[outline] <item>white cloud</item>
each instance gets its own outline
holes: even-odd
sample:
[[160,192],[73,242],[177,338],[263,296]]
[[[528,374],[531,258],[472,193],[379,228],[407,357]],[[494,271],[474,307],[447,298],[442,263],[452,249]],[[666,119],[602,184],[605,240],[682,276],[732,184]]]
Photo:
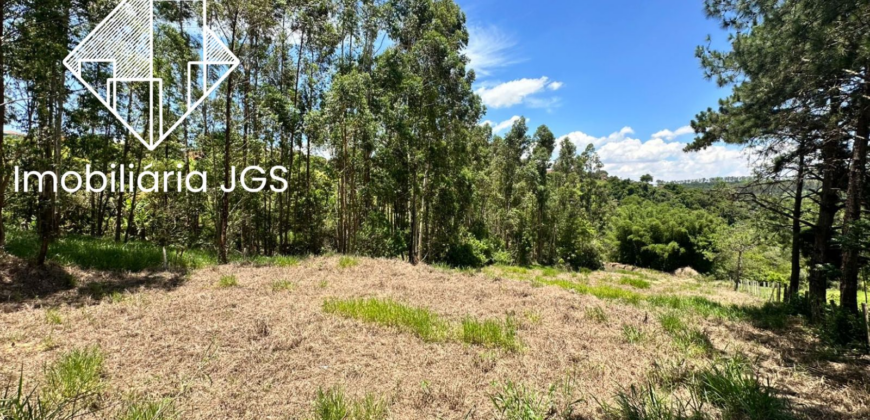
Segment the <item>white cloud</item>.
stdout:
[[728,176],[745,176],[750,174],[750,153],[736,148],[716,145],[698,152],[687,153],[683,151],[687,143],[671,140],[690,133],[691,127],[682,127],[674,131],[663,130],[654,134],[646,141],[631,137],[635,132],[629,127],[625,127],[619,131],[603,137],[595,137],[579,131],[560,137],[567,138],[576,145],[579,153],[591,144],[595,147],[607,172],[612,175],[624,178],[638,179],[645,174],[652,174],[654,178],[667,181]]
[[561,82],[556,82],[558,81],[554,82],[553,82],[548,85],[548,89],[552,91],[556,91],[560,89],[563,85],[563,83]]
[[674,131],[666,129],[660,131],[652,135],[653,138],[659,138],[664,139],[669,141],[674,139],[685,135],[694,134],[694,129],[690,126],[683,126]]
[[517,44],[510,36],[504,33],[495,26],[490,26],[484,27],[472,25],[468,27],[469,35],[469,41],[468,45],[464,51],[469,60],[469,65],[479,76],[486,76],[496,69],[505,67],[520,61],[510,56],[509,50]]
[[[498,134],[506,130],[511,128],[515,122],[521,118],[520,116],[514,116],[509,119],[496,124],[497,123],[487,120],[480,124],[483,125],[489,125],[492,129],[493,134]],[[527,118],[527,122],[529,121]]]
[[476,90],[485,105],[492,108],[505,108],[520,104],[527,101],[531,101],[530,104],[535,107],[548,107],[546,106],[540,106],[542,100],[539,98],[531,98],[532,95],[539,93],[547,89],[556,90],[549,87],[555,84],[561,87],[561,82],[550,82],[548,77],[544,76],[536,79],[525,78],[511,81],[495,85],[491,87],[483,86]]

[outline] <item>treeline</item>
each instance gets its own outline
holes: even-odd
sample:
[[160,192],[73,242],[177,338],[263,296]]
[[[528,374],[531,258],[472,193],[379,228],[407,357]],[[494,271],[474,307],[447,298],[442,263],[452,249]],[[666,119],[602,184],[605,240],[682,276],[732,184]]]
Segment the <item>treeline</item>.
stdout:
[[719,51],[707,46],[699,47],[697,54],[708,77],[731,89],[731,95],[721,100],[718,109],[701,112],[692,124],[699,136],[688,149],[699,150],[719,141],[746,146],[755,154],[759,179],[741,190],[739,196],[753,205],[758,215],[767,219],[771,227],[788,233],[791,243],[790,297],[794,297],[802,287],[802,267],[807,269],[812,316],[816,321],[824,316],[827,288],[833,282],[839,282],[841,307],[850,312],[856,312],[859,275],[866,262],[869,232],[866,211],[868,207],[867,144],[870,130],[870,54],[866,47],[870,34],[870,2],[852,0],[748,1],[712,0],[705,3],[708,14],[730,32],[731,50]]

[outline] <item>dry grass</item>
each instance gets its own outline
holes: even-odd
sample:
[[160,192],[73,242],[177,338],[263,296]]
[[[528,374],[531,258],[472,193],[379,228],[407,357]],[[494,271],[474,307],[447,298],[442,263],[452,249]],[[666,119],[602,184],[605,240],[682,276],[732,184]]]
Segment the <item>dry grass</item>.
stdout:
[[[700,313],[693,307],[682,312],[682,325],[664,327],[658,317],[686,301],[650,302],[649,295],[669,293],[683,297],[700,296],[717,303],[757,304],[755,298],[711,285],[645,272],[649,290],[618,283],[625,274],[600,272],[584,275],[529,269],[490,268],[481,273],[460,273],[395,261],[354,258],[355,264],[341,261],[341,257],[309,258],[284,267],[236,265],[208,268],[193,272],[186,281],[134,282],[123,290],[123,300],[79,294],[77,289],[90,282],[104,282],[108,290],[130,278],[77,272],[81,286],[51,295],[0,305],[0,385],[24,372],[26,384],[36,387],[43,379],[44,368],[71,350],[98,346],[102,355],[102,405],[120,417],[132,396],[147,396],[148,401],[172,401],[172,411],[191,419],[230,418],[311,418],[330,390],[342,389],[345,401],[365,401],[374,395],[392,419],[461,418],[491,419],[497,415],[491,396],[509,394],[497,384],[523,384],[515,394],[535,399],[549,395],[554,386],[569,381],[575,386],[552,404],[570,401],[574,412],[593,419],[602,415],[595,398],[610,399],[622,384],[644,383],[662,360],[688,360],[703,366],[707,354],[745,353],[806,418],[859,418],[870,413],[870,377],[866,359],[848,362],[811,359],[807,344],[779,333],[760,330],[743,321]],[[349,300],[376,298],[430,310],[450,325],[462,325],[463,320],[514,320],[521,351],[502,351],[456,341],[427,341],[413,334],[326,313],[322,304],[328,299]],[[688,353],[675,337],[685,334],[690,344],[695,331],[709,339],[709,350]],[[292,284],[292,292],[276,293],[276,279]],[[642,342],[628,343],[625,331],[643,332]],[[216,288],[227,277],[234,277],[242,287]],[[57,314],[62,324],[50,321]]]

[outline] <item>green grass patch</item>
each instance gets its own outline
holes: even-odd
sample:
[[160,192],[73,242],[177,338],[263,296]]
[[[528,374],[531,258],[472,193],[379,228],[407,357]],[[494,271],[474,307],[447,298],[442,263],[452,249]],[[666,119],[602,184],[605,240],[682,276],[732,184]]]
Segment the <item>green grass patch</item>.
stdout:
[[541,275],[545,277],[554,277],[558,276],[561,272],[557,269],[552,267],[543,267],[539,270],[541,271]]
[[622,329],[622,333],[623,337],[628,343],[633,344],[641,343],[645,340],[645,336],[644,332],[637,328],[633,326],[627,325],[623,325]]
[[[106,239],[72,235],[67,235],[54,240],[49,247],[48,260],[63,265],[73,265],[86,269],[138,272],[163,269],[163,248],[150,243],[134,241],[119,243]],[[20,258],[35,260],[39,247],[39,239],[35,232],[12,230],[7,235],[7,252]],[[184,269],[193,269],[216,264],[216,258],[211,253],[195,249],[186,250],[179,258],[174,247],[167,247],[167,254],[170,267]]]
[[626,285],[639,289],[649,289],[651,286],[650,282],[639,278],[624,276],[618,282],[619,284]]
[[220,277],[217,286],[220,288],[227,288],[238,287],[239,285],[237,278],[233,275],[225,275]]
[[512,317],[508,316],[504,322],[497,320],[486,320],[480,321],[471,317],[467,317],[462,321],[460,338],[463,342],[474,345],[479,345],[487,347],[497,347],[505,349],[509,351],[517,351],[521,347],[517,335],[517,323]]
[[295,284],[287,280],[277,280],[271,283],[271,287],[273,292],[286,291],[291,291],[296,288]]
[[786,420],[793,419],[787,400],[780,398],[769,385],[762,384],[746,359],[741,357],[723,360],[696,375],[695,391],[702,400],[720,409],[722,413],[722,418],[728,419],[769,420]]
[[324,302],[323,307],[325,312],[339,315],[381,325],[397,328],[403,331],[411,332],[426,341],[440,341],[445,339],[449,330],[449,326],[447,322],[431,311],[425,308],[412,307],[387,299],[371,299],[351,299],[347,300],[329,299]]
[[549,279],[541,277],[537,277],[534,281],[540,284],[560,287],[567,290],[571,290],[581,294],[585,294],[592,295],[601,299],[614,300],[621,300],[633,304],[637,304],[645,297],[639,293],[612,286],[604,285],[593,286],[581,283],[557,279]]
[[389,415],[387,404],[383,401],[369,394],[363,400],[353,400],[347,397],[342,389],[337,387],[326,390],[319,389],[315,397],[313,418],[316,420],[376,420],[387,419]]
[[622,389],[617,393],[614,405],[600,402],[599,403],[606,419],[617,420],[702,420],[708,417],[696,407],[690,407],[667,393],[657,389],[651,384],[639,387],[634,385],[627,389]]
[[707,336],[699,330],[688,326],[684,322],[680,317],[673,313],[666,313],[659,317],[660,324],[666,333],[671,336],[677,346],[687,352],[707,352],[713,349],[712,344]]
[[257,266],[291,267],[297,266],[302,262],[302,258],[294,256],[275,255],[277,256],[257,256],[239,260]]
[[509,381],[502,384],[496,384],[497,390],[489,396],[496,414],[495,418],[505,420],[534,420],[567,419],[575,418],[574,408],[581,401],[572,399],[573,387],[572,381],[567,381],[559,386],[550,386],[546,392],[539,392],[523,384]]
[[54,325],[60,325],[64,322],[59,312],[55,309],[48,309],[45,313],[45,318],[47,323]]
[[89,397],[95,397],[103,388],[102,378],[104,355],[98,347],[90,347],[82,349],[76,349],[64,355],[54,363],[46,368],[42,395],[50,401],[57,403],[68,401],[85,399]]
[[357,266],[359,264],[359,260],[357,258],[346,256],[341,256],[338,263],[339,268],[344,269],[345,269]]
[[173,399],[165,398],[154,401],[137,401],[131,402],[117,418],[119,420],[171,420],[180,418],[179,414],[176,410]]

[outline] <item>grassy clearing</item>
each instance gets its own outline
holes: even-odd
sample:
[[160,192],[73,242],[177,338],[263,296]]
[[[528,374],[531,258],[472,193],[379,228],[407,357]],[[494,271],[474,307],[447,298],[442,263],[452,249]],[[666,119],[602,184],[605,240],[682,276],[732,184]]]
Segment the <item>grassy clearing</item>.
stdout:
[[237,278],[233,275],[224,275],[226,276],[221,276],[218,282],[217,286],[220,288],[229,288],[238,287],[239,285]]
[[516,322],[512,317],[508,316],[504,322],[497,320],[488,320],[480,321],[470,317],[466,317],[462,322],[462,329],[460,338],[463,342],[474,345],[479,345],[487,347],[496,347],[505,349],[509,351],[519,351],[520,345],[516,332],[517,326]]
[[295,284],[287,280],[277,280],[271,283],[271,287],[273,292],[287,291],[291,291],[295,289]]
[[469,344],[493,348],[500,348],[510,351],[518,351],[521,346],[517,336],[517,321],[509,316],[505,321],[497,320],[480,320],[466,316],[458,326],[452,324],[427,308],[413,307],[396,302],[390,299],[371,299],[327,299],[322,306],[326,312],[394,328],[411,333],[428,342],[436,342],[454,340]]
[[367,395],[363,400],[353,400],[347,397],[341,388],[335,387],[324,391],[321,389],[317,391],[314,406],[313,420],[374,420],[387,419],[389,415],[387,403],[371,395]]
[[627,285],[639,289],[649,289],[651,286],[650,282],[639,278],[631,277],[627,276],[623,276],[623,277],[619,279],[618,283],[623,285]]
[[353,299],[347,300],[329,299],[324,302],[323,307],[325,312],[391,327],[412,333],[426,341],[441,341],[446,338],[449,328],[448,323],[436,314],[427,309],[407,306],[388,299],[384,300],[372,298],[370,299]]
[[345,256],[341,256],[338,263],[339,268],[344,269],[345,269],[357,266],[359,264],[359,260],[353,257]]

